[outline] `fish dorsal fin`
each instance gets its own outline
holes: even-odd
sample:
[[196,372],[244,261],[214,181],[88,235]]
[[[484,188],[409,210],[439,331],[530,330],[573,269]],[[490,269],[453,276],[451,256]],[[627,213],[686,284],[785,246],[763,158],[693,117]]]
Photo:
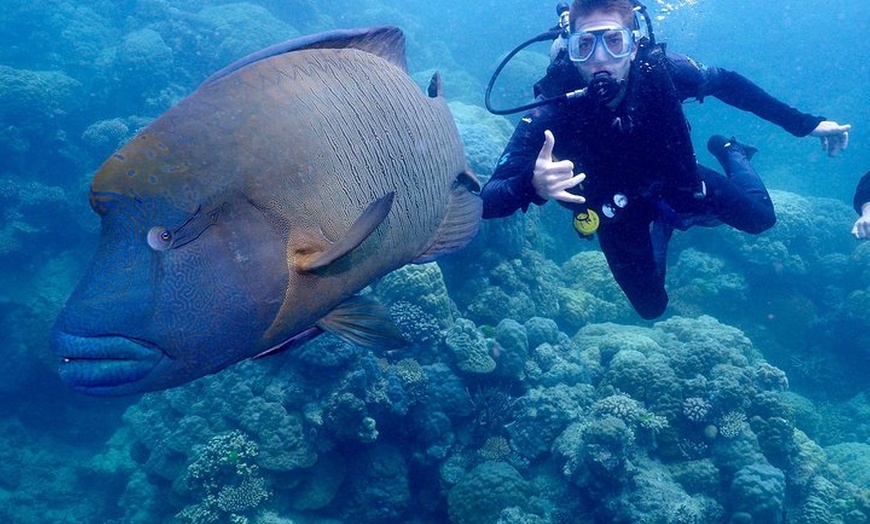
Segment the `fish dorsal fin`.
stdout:
[[470,171],[466,170],[458,174],[452,185],[446,215],[439,228],[432,243],[412,262],[417,263],[424,263],[433,261],[441,255],[455,251],[466,245],[477,233],[481,221],[482,209],[482,201],[478,194],[480,190],[480,183]]
[[324,250],[315,250],[308,252],[298,252],[294,258],[297,271],[313,271],[326,266],[350,252],[371,235],[378,226],[385,220],[391,209],[396,192],[390,192],[382,197],[370,203],[354,222],[348,231],[341,239]]
[[435,71],[430,80],[427,90],[427,95],[431,98],[443,97],[444,95],[442,80],[441,76],[439,71]]
[[380,348],[393,349],[402,347],[408,344],[397,327],[391,319],[388,311],[383,306],[373,299],[359,295],[354,295],[329,312],[325,317],[316,323],[316,327],[333,334],[348,342],[368,348]]
[[374,54],[383,58],[403,70],[407,72],[407,65],[405,53],[405,36],[400,28],[393,26],[379,26],[377,27],[327,31],[294,39],[274,45],[246,56],[234,62],[213,74],[206,80],[205,85],[211,83],[229,75],[251,64],[279,55],[307,49],[341,49],[352,48]]

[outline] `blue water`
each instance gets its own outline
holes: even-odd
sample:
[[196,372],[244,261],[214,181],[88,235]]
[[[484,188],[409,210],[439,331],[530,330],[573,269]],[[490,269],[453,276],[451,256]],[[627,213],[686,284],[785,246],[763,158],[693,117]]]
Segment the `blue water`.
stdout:
[[[159,0],[74,2],[5,0],[0,11],[0,343],[0,521],[15,523],[149,523],[153,522],[366,523],[849,523],[870,522],[870,366],[870,244],[851,239],[853,186],[870,165],[868,134],[868,21],[853,0],[762,2],[649,2],[659,40],[702,63],[737,70],[782,100],[806,112],[853,125],[848,151],[827,159],[815,138],[800,138],[713,99],[686,105],[700,162],[715,165],[703,146],[710,133],[733,135],[761,149],[753,163],[771,190],[780,220],[773,229],[755,238],[722,227],[676,234],[669,254],[671,307],[660,322],[643,322],[630,308],[610,277],[596,243],[578,241],[563,210],[552,204],[487,224],[467,249],[433,264],[397,271],[372,287],[414,344],[397,352],[370,352],[324,336],[295,352],[244,364],[168,392],[111,399],[73,393],[60,382],[47,340],[52,323],[95,248],[100,223],[88,205],[88,186],[95,169],[118,147],[223,65],[272,43],[325,29],[395,24],[407,31],[409,72],[421,86],[439,69],[473,169],[487,178],[516,120],[488,115],[482,108],[485,82],[506,51],[555,24],[555,4],[526,0],[462,2],[374,1],[320,3],[276,0],[246,3]],[[547,64],[543,43],[517,58],[495,91],[499,105],[524,103]]]

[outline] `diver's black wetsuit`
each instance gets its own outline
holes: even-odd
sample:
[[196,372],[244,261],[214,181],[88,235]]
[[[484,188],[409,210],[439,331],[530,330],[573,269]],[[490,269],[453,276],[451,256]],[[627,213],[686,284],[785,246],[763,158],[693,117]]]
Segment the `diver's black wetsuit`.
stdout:
[[853,207],[860,216],[862,213],[862,208],[865,203],[870,202],[870,171],[867,171],[860,180],[857,186],[853,201]]
[[[664,287],[666,246],[674,228],[685,229],[693,225],[716,225],[723,222],[748,233],[760,233],[775,224],[775,217],[768,193],[744,154],[736,148],[720,157],[727,177],[696,163],[681,102],[689,98],[700,99],[711,95],[730,105],[753,113],[800,137],[809,134],[824,118],[802,113],[777,100],[739,74],[719,68],[702,68],[686,57],[657,48],[633,63],[625,100],[613,111],[586,97],[538,108],[527,114],[515,130],[490,180],[482,188],[484,218],[502,217],[546,201],[537,196],[531,183],[535,161],[544,141],[544,131],[550,129],[555,137],[554,158],[574,161],[576,173],[583,171],[588,178],[574,192],[586,196],[588,208],[600,215],[599,242],[615,278],[638,313],[647,319],[662,315],[669,301]],[[572,76],[556,88],[565,91],[583,86],[572,65],[566,74]],[[706,196],[697,199],[702,190],[701,180],[706,187]],[[615,200],[628,203],[621,208],[615,205]]]

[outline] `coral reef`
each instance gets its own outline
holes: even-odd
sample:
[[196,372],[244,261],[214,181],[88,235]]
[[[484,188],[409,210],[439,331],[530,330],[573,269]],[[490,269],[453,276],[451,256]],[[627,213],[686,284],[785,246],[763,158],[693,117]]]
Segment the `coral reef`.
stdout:
[[576,330],[584,325],[610,321],[617,322],[631,318],[633,310],[612,276],[603,254],[598,251],[583,251],[573,256],[561,266],[562,277],[567,285],[559,289],[561,306],[558,320],[570,330]]
[[78,134],[75,130],[82,112],[85,89],[84,83],[60,70],[37,70],[16,68],[0,64],[0,119],[3,123],[0,133],[0,173],[4,178],[11,175],[24,180],[38,179],[53,185],[67,184],[83,174],[86,157],[69,138]]
[[449,105],[454,117],[463,140],[470,169],[476,175],[484,181],[489,178],[497,160],[513,131],[513,125],[503,117],[491,114],[482,107],[461,102],[451,102]]

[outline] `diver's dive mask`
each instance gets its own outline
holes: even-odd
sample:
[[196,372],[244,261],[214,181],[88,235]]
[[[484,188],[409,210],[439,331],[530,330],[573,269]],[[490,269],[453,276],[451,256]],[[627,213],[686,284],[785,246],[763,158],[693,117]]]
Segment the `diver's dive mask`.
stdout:
[[633,52],[635,41],[634,31],[620,25],[615,26],[597,27],[575,31],[569,35],[567,44],[569,59],[574,62],[585,62],[591,58],[600,44],[612,59],[620,59],[628,56]]

